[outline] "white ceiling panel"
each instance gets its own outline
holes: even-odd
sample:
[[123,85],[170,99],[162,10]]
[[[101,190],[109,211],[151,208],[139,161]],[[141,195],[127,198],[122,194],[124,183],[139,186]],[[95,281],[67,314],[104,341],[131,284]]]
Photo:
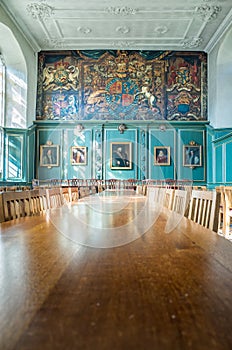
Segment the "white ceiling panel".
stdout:
[[2,0],[3,7],[11,16],[28,39],[37,50],[70,49],[112,49],[179,50],[209,51],[232,22],[232,0],[165,0],[161,1],[151,0],[140,1],[136,0],[108,0],[98,1],[94,0],[84,1],[68,0],[64,1],[56,0]]

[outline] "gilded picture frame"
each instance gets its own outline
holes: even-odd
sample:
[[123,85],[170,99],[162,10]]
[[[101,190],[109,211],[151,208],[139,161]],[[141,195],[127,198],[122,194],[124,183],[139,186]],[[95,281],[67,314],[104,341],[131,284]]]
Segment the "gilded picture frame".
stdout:
[[169,166],[170,164],[170,147],[168,146],[158,146],[154,147],[154,165],[161,166]]
[[59,145],[51,145],[45,144],[47,145],[40,145],[40,166],[43,167],[47,167],[49,168],[59,166]]
[[75,146],[71,147],[71,152],[70,156],[71,164],[74,165],[86,165],[87,163],[87,147],[83,146]]
[[130,142],[111,142],[110,145],[110,168],[113,170],[128,170],[132,169],[132,143]]
[[202,166],[202,146],[200,145],[195,145],[189,144],[183,146],[183,166],[186,167],[198,167]]

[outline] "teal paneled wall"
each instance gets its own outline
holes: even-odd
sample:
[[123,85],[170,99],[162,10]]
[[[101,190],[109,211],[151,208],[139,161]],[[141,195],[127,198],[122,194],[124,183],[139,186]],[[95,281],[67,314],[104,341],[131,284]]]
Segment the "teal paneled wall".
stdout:
[[[63,167],[64,171],[63,178],[68,179],[76,178],[89,179],[93,177],[93,169],[94,165],[93,161],[92,133],[92,130],[85,128],[82,132],[78,132],[74,129],[69,130],[69,129],[64,130],[64,138],[63,136],[64,144],[64,148]],[[77,146],[86,147],[87,162],[83,165],[71,165],[71,151],[73,146]]]
[[[149,179],[156,179],[160,180],[165,179],[175,179],[176,177],[175,171],[176,157],[176,145],[175,141],[176,137],[175,138],[176,131],[174,128],[170,130],[161,131],[160,129],[155,129],[151,128],[149,132]],[[154,158],[154,147],[159,147],[161,146],[170,147],[170,165],[155,165]]]
[[[177,178],[181,180],[186,179],[190,179],[196,182],[206,182],[206,163],[205,136],[205,132],[203,128],[203,130],[199,130],[191,128],[184,128],[178,130],[177,139]],[[192,140],[198,145],[202,146],[201,152],[202,162],[202,166],[197,167],[193,168],[183,166],[183,155],[184,157],[183,148],[184,145],[188,145]]]
[[[232,136],[228,135],[221,137],[219,142],[214,139],[214,130],[208,127],[207,134],[208,156],[206,153],[205,122],[181,122],[165,123],[165,121],[126,122],[126,128],[123,134],[118,129],[119,123],[113,122],[102,123],[98,122],[82,122],[83,130],[79,131],[80,124],[72,122],[48,122],[35,122],[31,128],[23,131],[13,130],[16,135],[24,135],[26,141],[23,145],[23,172],[21,181],[30,181],[34,178],[45,179],[59,179],[88,178],[109,179],[113,178],[122,179],[134,178],[141,179],[162,179],[166,178],[179,179],[192,179],[196,185],[206,183],[208,177],[210,184],[214,181],[220,182],[231,181],[231,166],[230,156],[232,149]],[[133,164],[131,169],[112,169],[110,165],[111,147],[111,142],[129,142],[132,146],[132,160]],[[193,169],[183,166],[183,146],[189,144],[191,140],[202,146],[202,165]],[[40,165],[40,146],[45,145],[49,141],[59,148],[59,165],[50,168]],[[154,147],[170,147],[170,165],[154,165]],[[71,148],[74,146],[86,147],[87,153],[87,161],[85,165],[71,165]],[[210,167],[207,171],[207,156]],[[4,131],[11,134],[12,130]],[[212,170],[216,163],[214,174]],[[226,165],[226,170],[222,168]]]
[[30,181],[34,178],[36,171],[36,161],[35,163],[36,155],[36,129],[34,125],[33,127],[32,127],[28,129],[27,146],[27,156],[26,163],[25,163],[27,166],[27,179],[30,179]]
[[215,159],[214,163],[215,163],[214,175],[215,181],[216,183],[220,183],[224,182],[224,178],[223,173],[224,173],[222,165],[222,145],[217,145],[215,148],[214,152],[215,154]]
[[25,182],[27,178],[27,129],[22,129],[4,128],[4,146],[5,152],[3,181],[16,182],[16,183],[21,182]]
[[[177,179],[192,179],[196,182],[206,182],[205,133],[205,123],[183,122],[166,123],[162,122],[126,123],[126,129],[122,134],[118,129],[119,123],[111,122],[105,123],[86,122],[82,124],[83,130],[78,133],[76,123],[58,123],[40,122],[37,126],[37,164],[39,164],[39,149],[40,145],[44,145],[49,139],[54,144],[59,145],[60,151],[60,162],[58,167],[49,168],[39,166],[37,175],[40,179],[55,178],[69,179],[74,178],[87,178],[110,179],[112,178],[123,179],[135,178],[140,179],[162,179],[166,178]],[[110,164],[111,154],[111,142],[122,142],[131,143],[132,149],[131,160],[133,164],[131,169],[113,169]],[[187,145],[190,141],[194,141],[198,144],[202,146],[202,166],[191,169],[183,166],[183,145]],[[77,146],[86,147],[87,151],[87,165],[71,165],[71,146]],[[170,165],[154,165],[154,147],[161,147],[170,147]]]
[[226,144],[225,145],[225,182],[227,182],[231,183],[232,181],[232,137],[230,137],[230,138]]
[[[46,179],[61,179],[62,177],[62,169],[63,153],[62,130],[54,126],[49,128],[39,129],[37,132],[37,169],[36,178],[43,180]],[[43,166],[40,165],[40,147],[41,145],[45,145],[49,142],[53,144],[51,145],[57,145],[58,147],[58,166],[54,166],[50,168]]]
[[213,137],[213,130],[211,127],[207,127],[206,140],[207,159],[207,168],[206,166],[207,172],[207,183],[212,183],[213,181],[213,176],[214,162],[212,145]]
[[207,170],[208,174],[208,184],[211,188],[217,185],[232,185],[232,163],[231,159],[232,149],[232,129],[214,129],[208,126],[207,130],[208,146],[208,154],[209,162]]

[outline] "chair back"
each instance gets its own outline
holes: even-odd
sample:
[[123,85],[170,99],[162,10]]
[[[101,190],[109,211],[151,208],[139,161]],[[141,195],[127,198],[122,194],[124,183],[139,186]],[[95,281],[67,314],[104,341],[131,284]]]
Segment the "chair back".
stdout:
[[167,188],[165,192],[164,205],[164,207],[169,208],[167,209],[172,210],[173,203],[175,190],[171,188]]
[[62,187],[62,191],[64,202],[64,203],[68,203],[72,201],[71,188],[72,187]]
[[49,209],[52,208],[56,208],[62,206],[64,201],[63,200],[62,189],[59,187],[56,187],[52,188],[46,189],[47,198]]
[[225,186],[224,189],[224,204],[223,223],[223,230],[226,237],[231,237],[232,231],[231,225],[232,215],[232,187],[230,186]]
[[79,187],[75,186],[72,186],[70,187],[71,191],[71,199],[72,203],[74,200],[74,202],[78,200],[79,198]]
[[39,189],[32,189],[34,190],[30,190],[30,195],[31,209],[33,214],[40,213],[42,210],[41,204],[40,197]]
[[151,205],[152,204],[158,203],[159,197],[159,192],[160,188],[156,186],[147,186],[147,199]]
[[175,190],[173,204],[172,210],[177,213],[184,216],[185,214],[186,209],[188,204],[188,191],[184,190]]
[[192,193],[190,203],[188,218],[199,224],[216,232],[217,232],[218,228],[219,209],[220,203],[220,192],[216,191],[193,190]]
[[4,221],[6,221],[19,218],[20,217],[30,216],[32,211],[30,199],[30,191],[8,191],[2,193],[2,203],[3,209]]

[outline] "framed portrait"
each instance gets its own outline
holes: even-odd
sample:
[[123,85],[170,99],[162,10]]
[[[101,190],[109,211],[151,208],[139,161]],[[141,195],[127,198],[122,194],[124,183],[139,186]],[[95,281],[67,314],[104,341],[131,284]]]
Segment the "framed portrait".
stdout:
[[112,169],[119,170],[123,170],[132,169],[132,143],[130,142],[111,142],[110,147],[110,168]]
[[194,145],[188,144],[190,145],[184,145],[183,148],[183,166],[188,167],[195,167],[202,166],[202,146],[200,145]]
[[154,165],[166,165],[170,165],[170,147],[162,147],[158,146],[160,147],[154,147]]
[[40,145],[40,166],[49,167],[59,166],[59,145]]
[[86,165],[87,163],[87,147],[81,146],[75,146],[71,147],[71,164],[74,165]]

